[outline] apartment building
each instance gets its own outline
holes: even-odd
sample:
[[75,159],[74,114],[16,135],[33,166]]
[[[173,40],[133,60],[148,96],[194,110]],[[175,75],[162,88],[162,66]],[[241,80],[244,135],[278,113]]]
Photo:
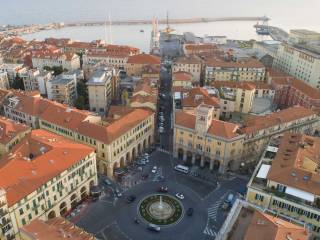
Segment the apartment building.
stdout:
[[128,76],[142,76],[144,68],[145,67],[149,65],[160,68],[160,64],[161,60],[160,57],[148,54],[139,54],[137,55],[129,56],[129,57],[125,66],[125,70]]
[[210,95],[207,89],[200,87],[195,87],[191,89],[186,89],[182,92],[175,92],[177,93],[181,93],[181,98],[177,99],[174,100],[173,108],[175,112],[181,110],[187,113],[195,115],[197,111],[198,105],[199,107],[202,103],[203,104],[214,107],[212,108],[213,113],[212,118],[215,119],[219,120],[220,114],[220,103],[219,99],[215,97]]
[[95,71],[92,77],[87,82],[89,99],[90,111],[96,112],[100,114],[101,115],[105,115],[105,114],[109,108],[112,98],[112,73],[107,71],[103,68],[96,71]]
[[7,72],[0,70],[0,88],[3,89],[8,89],[9,87],[9,83],[8,76]]
[[183,45],[183,52],[185,56],[194,56],[194,55],[198,56],[207,55],[205,56],[223,55],[223,51],[222,50],[218,48],[216,44],[208,43],[202,44],[204,43],[186,43],[184,44]]
[[[257,157],[263,152],[265,147],[268,143],[272,137],[278,136],[286,132],[305,133],[309,134],[313,134],[315,130],[319,129],[320,119],[316,112],[301,106],[296,106],[268,114],[264,116],[253,116],[245,120],[243,125],[241,131],[245,136],[243,150],[244,156],[248,161],[253,160]],[[253,156],[253,158],[247,157],[249,156]]]
[[77,78],[76,74],[68,74],[62,73],[46,82],[46,87],[48,99],[51,100],[66,104],[72,106],[74,103],[77,97]]
[[11,152],[3,156],[1,160],[0,176],[1,194],[1,229],[2,239],[21,239],[20,229],[33,220],[38,219],[46,220],[51,219],[57,216],[64,216],[67,211],[77,206],[78,202],[88,196],[90,190],[90,186],[97,184],[96,158],[94,149],[83,144],[75,143],[61,136],[42,130],[34,130],[13,148]]
[[178,87],[179,88],[191,88],[195,85],[197,85],[198,84],[194,84],[193,77],[189,72],[181,71],[177,71],[172,74],[172,87],[173,89]]
[[0,156],[8,152],[17,144],[24,138],[24,136],[28,134],[31,130],[29,126],[19,123],[13,121],[13,120],[5,118],[6,117],[1,117],[0,120]]
[[21,240],[60,240],[67,237],[76,240],[96,240],[96,237],[92,234],[88,233],[84,230],[76,226],[76,225],[61,217],[55,217],[57,218],[50,219],[46,221],[40,219],[36,219],[32,221],[28,224],[24,226],[20,229]]
[[266,211],[263,211],[254,205],[238,199],[232,207],[224,223],[220,229],[215,239],[218,240],[255,240],[259,235],[261,239],[276,240],[308,240],[311,235],[306,225],[302,222],[296,220],[292,218],[286,217]]
[[315,49],[312,45],[292,44],[284,43],[279,46],[276,57],[273,64],[273,68],[286,73],[292,76],[301,80],[310,86],[314,88],[320,89],[320,49]]
[[55,104],[48,107],[40,116],[40,128],[48,130],[66,137],[78,142],[86,144],[96,149],[99,173],[105,174],[109,177],[113,178],[116,170],[124,167],[132,161],[148,147],[153,143],[154,129],[154,112],[146,109],[133,109],[123,112],[121,107],[114,109],[110,108],[108,118],[103,121],[97,116],[93,116],[88,112],[75,109],[70,109],[63,105],[59,105]]
[[179,72],[186,72],[192,75],[192,83],[195,85],[200,85],[200,82],[202,70],[202,61],[199,57],[195,56],[191,56],[187,57],[179,57],[174,63],[172,67],[172,74]]
[[256,91],[255,85],[250,82],[245,82],[223,81],[213,81],[210,85],[217,89],[218,89],[219,93],[221,112],[222,117],[227,118],[234,112],[238,112],[247,114],[247,113],[251,112],[255,95],[255,89]]
[[320,204],[319,171],[319,159],[320,139],[303,134],[291,133],[286,133],[280,138],[274,139],[266,149],[248,184],[248,190],[246,198],[249,202],[280,215],[288,216],[309,225],[315,236],[319,236],[320,230]]
[[49,52],[51,51],[41,51],[43,52],[38,52],[32,55],[32,63],[33,67],[38,69],[42,71],[44,67],[55,67],[60,66],[64,69],[71,70],[75,70],[80,68],[80,59],[78,55],[73,53]]
[[223,173],[226,170],[230,168],[232,169],[239,164],[242,153],[242,147],[245,136],[239,131],[239,126],[235,124],[217,120],[213,118],[213,113],[214,107],[208,105],[202,104],[197,107],[196,114],[194,115],[181,111],[177,111],[175,114],[174,133],[174,137],[173,141],[174,145],[174,156],[182,160],[187,164],[198,165],[202,167],[208,165],[211,170],[215,170]]
[[155,112],[157,111],[158,95],[158,91],[157,87],[153,86],[151,83],[152,81],[148,79],[144,79],[143,82],[140,83],[135,87],[130,100],[130,106],[133,108],[148,108]]
[[295,105],[299,105],[303,106],[307,108],[315,109],[320,108],[320,89],[317,89],[310,86],[303,81],[290,76],[284,73],[280,72],[272,71],[268,71],[268,79],[271,83],[272,87],[275,91],[274,102],[277,106],[277,107],[281,109],[294,106]]
[[232,59],[228,60],[221,58],[211,58],[206,60],[205,75],[205,84],[210,85],[214,81],[218,80],[219,81],[237,81],[239,82],[244,81],[248,81],[252,82],[257,81],[264,81],[265,77],[265,68],[263,64],[257,60],[253,58],[249,58],[240,60],[236,60]]
[[109,110],[109,115],[107,119],[103,119],[99,116],[91,112],[78,110],[56,102],[41,98],[40,95],[33,95],[22,92],[13,92],[11,96],[6,99],[4,105],[4,112],[6,117],[33,127],[47,130],[63,136],[77,142],[86,144],[96,149],[99,172],[113,178],[113,170],[125,166],[136,158],[136,156],[142,152],[153,143],[154,135],[154,112],[146,109],[132,108],[124,112],[120,108],[113,111]]
[[289,35],[289,41],[296,44],[303,44],[320,42],[320,33],[314,31],[303,29],[291,29]]

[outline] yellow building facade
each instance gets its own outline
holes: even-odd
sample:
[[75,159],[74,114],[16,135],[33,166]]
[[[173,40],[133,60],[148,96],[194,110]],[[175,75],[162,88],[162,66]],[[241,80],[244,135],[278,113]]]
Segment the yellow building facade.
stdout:
[[13,149],[14,157],[7,155],[3,157],[9,158],[7,163],[0,168],[0,183],[2,187],[0,191],[0,198],[1,226],[2,230],[0,234],[1,239],[20,239],[20,228],[35,219],[47,220],[59,216],[63,216],[71,209],[77,206],[79,201],[89,195],[90,190],[90,186],[97,184],[96,156],[93,148],[73,142],[55,134],[42,130],[35,130]]
[[195,116],[182,111],[175,114],[174,137],[174,155],[182,160],[187,164],[196,164],[202,167],[208,165],[211,170],[216,170],[220,172],[224,172],[228,169],[232,169],[238,165],[239,159],[242,153],[242,146],[244,138],[244,135],[238,133],[239,126],[235,124],[220,121],[213,118],[213,106],[201,104],[197,109]]

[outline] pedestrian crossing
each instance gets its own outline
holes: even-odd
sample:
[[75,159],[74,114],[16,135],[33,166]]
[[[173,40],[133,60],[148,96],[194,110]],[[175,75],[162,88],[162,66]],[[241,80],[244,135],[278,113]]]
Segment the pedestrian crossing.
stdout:
[[172,153],[169,151],[162,148],[157,148],[158,151],[171,155]]
[[211,228],[208,226],[207,225],[203,232],[205,234],[213,237],[217,237],[215,236],[217,235],[214,228]]
[[218,219],[217,218],[217,213],[220,206],[222,202],[220,199],[219,201],[218,201],[214,204],[209,207],[208,210],[208,218],[214,220]]

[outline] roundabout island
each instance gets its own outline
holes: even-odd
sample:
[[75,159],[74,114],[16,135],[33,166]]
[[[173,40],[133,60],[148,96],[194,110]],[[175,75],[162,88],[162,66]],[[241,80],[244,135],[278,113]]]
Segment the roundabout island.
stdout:
[[155,224],[161,226],[168,226],[173,225],[177,223],[182,219],[183,215],[183,206],[178,200],[171,196],[166,194],[153,194],[149,195],[142,199],[138,205],[138,212],[142,219],[149,223]]

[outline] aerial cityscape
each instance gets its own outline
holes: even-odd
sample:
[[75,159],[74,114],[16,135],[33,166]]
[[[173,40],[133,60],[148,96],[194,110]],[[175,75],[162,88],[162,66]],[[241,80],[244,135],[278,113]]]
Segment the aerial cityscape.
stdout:
[[261,240],[320,240],[320,20],[319,16],[320,1],[272,0],[268,2],[245,0],[158,1],[130,0],[55,1],[31,0],[22,4],[20,0],[0,1],[0,176],[0,240]]

